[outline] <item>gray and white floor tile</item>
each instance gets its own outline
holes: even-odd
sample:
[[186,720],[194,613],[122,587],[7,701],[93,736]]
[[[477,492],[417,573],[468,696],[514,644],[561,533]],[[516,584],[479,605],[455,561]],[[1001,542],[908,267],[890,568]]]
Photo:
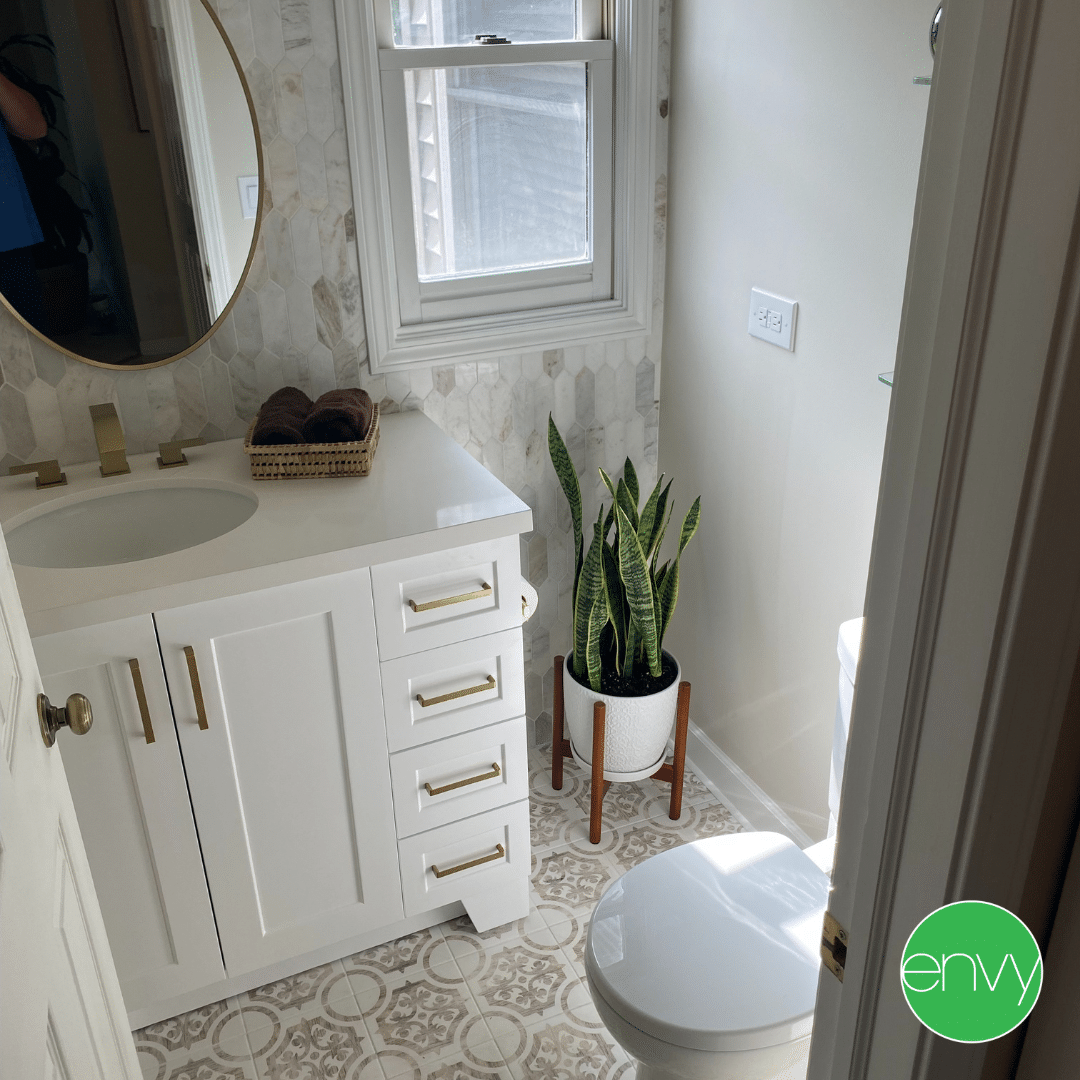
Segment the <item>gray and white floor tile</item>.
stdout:
[[669,785],[650,780],[612,786],[604,799],[604,825],[599,845],[588,843],[590,780],[574,761],[565,761],[562,791],[551,788],[550,749],[533,750],[530,763],[532,815],[532,909],[526,919],[480,934],[466,915],[137,1031],[136,1047],[146,1080],[620,1080],[633,1080],[634,1066],[606,1030],[593,1007],[584,976],[584,950],[591,911],[610,884],[646,857],[701,837],[741,831],[743,826],[688,768],[681,818],[668,819]]

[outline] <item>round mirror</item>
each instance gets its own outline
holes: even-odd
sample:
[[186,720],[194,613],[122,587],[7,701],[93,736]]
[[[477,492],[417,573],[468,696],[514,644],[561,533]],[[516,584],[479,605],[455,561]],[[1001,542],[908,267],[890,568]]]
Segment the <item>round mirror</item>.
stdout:
[[203,341],[230,307],[252,260],[262,190],[255,111],[237,59],[216,17],[202,0],[2,0],[0,14],[0,299],[26,326],[66,354],[93,364],[124,368],[157,366],[184,355]]

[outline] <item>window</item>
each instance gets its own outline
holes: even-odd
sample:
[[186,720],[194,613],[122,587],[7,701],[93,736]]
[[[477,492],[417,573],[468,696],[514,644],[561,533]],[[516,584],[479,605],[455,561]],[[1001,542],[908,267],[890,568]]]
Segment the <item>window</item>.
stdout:
[[357,229],[372,368],[377,371],[461,356],[489,355],[649,331],[652,107],[655,95],[656,5],[614,0],[338,0],[348,124],[358,213]]

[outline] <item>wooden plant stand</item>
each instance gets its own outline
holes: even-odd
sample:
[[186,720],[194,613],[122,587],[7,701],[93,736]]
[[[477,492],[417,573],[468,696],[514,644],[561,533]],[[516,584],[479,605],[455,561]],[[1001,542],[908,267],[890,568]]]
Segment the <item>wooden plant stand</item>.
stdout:
[[[680,681],[678,692],[673,760],[670,764],[664,763],[650,778],[671,783],[669,814],[670,820],[678,820],[681,816],[691,684],[687,681]],[[593,844],[599,844],[601,836],[603,799],[612,782],[604,779],[605,715],[606,709],[604,702],[594,702],[593,718],[592,775],[589,840]],[[563,785],[563,760],[573,756],[569,739],[564,737],[564,711],[563,692],[564,656],[556,656],[554,662],[554,705],[552,751],[552,785],[555,790],[561,790]]]

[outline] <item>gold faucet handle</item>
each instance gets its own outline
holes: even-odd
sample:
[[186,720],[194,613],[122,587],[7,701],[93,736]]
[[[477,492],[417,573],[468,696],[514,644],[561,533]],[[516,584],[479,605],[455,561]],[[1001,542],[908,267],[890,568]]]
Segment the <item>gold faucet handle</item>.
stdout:
[[201,437],[169,442],[159,444],[158,468],[162,469],[182,466],[188,464],[188,459],[183,452],[183,448],[197,446],[205,444],[205,439]]
[[61,471],[59,463],[55,458],[50,460],[41,461],[9,467],[9,475],[36,473],[36,487],[40,489],[48,487],[66,485],[67,481],[66,474]]
[[130,473],[130,467],[126,458],[126,446],[123,431],[114,403],[108,402],[89,406],[100,460],[100,472],[103,477]]

